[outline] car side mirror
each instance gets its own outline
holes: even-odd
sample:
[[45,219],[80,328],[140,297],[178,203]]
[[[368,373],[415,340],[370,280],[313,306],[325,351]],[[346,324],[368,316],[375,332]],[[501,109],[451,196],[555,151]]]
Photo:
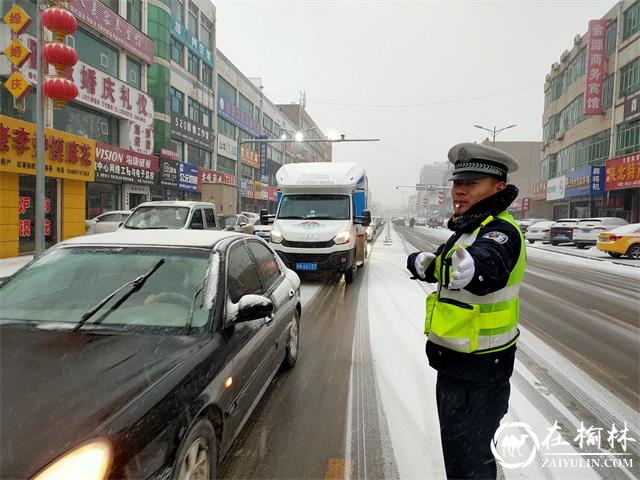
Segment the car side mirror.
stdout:
[[240,226],[241,228],[246,226],[248,224],[245,222],[243,222],[239,224],[239,228]]
[[366,210],[364,210],[358,220],[365,227],[370,225],[371,223],[371,215],[370,211]]
[[241,298],[238,305],[238,314],[235,323],[244,322],[264,318],[270,316],[273,312],[274,307],[272,301],[263,296],[250,294],[251,295],[246,295]]
[[196,230],[203,230],[204,228],[203,224],[199,222],[192,222],[190,228]]

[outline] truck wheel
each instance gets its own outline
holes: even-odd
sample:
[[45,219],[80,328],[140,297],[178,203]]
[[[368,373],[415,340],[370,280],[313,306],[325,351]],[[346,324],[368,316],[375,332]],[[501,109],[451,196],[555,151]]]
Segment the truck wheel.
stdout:
[[354,257],[352,263],[352,265],[350,269],[345,271],[344,274],[345,281],[347,284],[351,284],[355,279],[357,275],[357,269],[358,269],[356,260],[354,255]]

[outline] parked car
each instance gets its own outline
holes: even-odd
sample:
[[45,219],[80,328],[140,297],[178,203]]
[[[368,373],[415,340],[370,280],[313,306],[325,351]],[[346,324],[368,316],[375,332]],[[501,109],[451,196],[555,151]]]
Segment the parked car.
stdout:
[[267,243],[257,237],[221,231],[136,231],[120,229],[112,233],[74,238],[55,246],[0,286],[0,372],[2,436],[0,446],[0,478],[63,478],[172,478],[216,478],[216,469],[280,367],[293,368],[299,354],[298,335],[301,315],[300,280],[295,273],[287,269]]
[[529,227],[537,223],[545,221],[550,221],[549,219],[539,218],[530,218],[528,219],[518,220],[517,223],[519,225],[522,232],[524,234],[526,233]]
[[249,218],[252,223],[254,230],[254,234],[268,241],[270,237],[270,234],[272,226],[271,224],[264,225],[259,216],[256,220]]
[[540,221],[528,227],[524,235],[527,240],[531,244],[535,243],[535,241],[540,241],[548,243],[550,239],[551,226],[556,222],[553,221]]
[[111,232],[117,230],[121,223],[127,220],[131,213],[131,210],[119,210],[115,211],[110,211],[97,216],[89,220],[85,220],[85,231],[86,235]]
[[243,233],[252,235],[255,233],[255,229],[249,218],[242,214],[233,214],[229,215],[222,215],[218,217],[221,225],[225,230],[230,231],[234,231],[239,233]]
[[596,246],[599,250],[606,252],[612,257],[617,258],[625,255],[634,259],[640,259],[640,223],[624,225],[603,233],[599,234]]
[[573,240],[573,229],[577,223],[579,219],[577,218],[565,218],[557,220],[551,227],[550,236],[550,241],[551,245],[557,245],[561,243],[571,243]]
[[573,242],[578,249],[582,249],[588,246],[596,245],[598,239],[598,235],[617,227],[628,224],[626,220],[615,217],[598,217],[578,220],[573,232]]
[[210,230],[222,228],[218,222],[215,204],[207,202],[177,201],[155,201],[143,203],[136,207],[133,212],[123,226],[127,229],[179,229]]

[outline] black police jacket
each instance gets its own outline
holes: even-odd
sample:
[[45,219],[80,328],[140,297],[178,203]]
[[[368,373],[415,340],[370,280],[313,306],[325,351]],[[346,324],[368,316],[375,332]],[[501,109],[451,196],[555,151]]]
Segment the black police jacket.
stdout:
[[[482,228],[473,244],[466,250],[474,258],[475,270],[474,277],[465,289],[476,295],[485,295],[496,291],[506,286],[509,277],[518,260],[520,249],[525,247],[515,226],[497,217]],[[462,353],[427,341],[426,352],[430,365],[440,373],[475,383],[502,383],[508,380],[512,374],[516,349],[515,345],[503,351],[484,354]],[[472,232],[490,215],[496,216],[510,205],[517,196],[518,188],[509,184],[506,189],[472,206],[464,215],[451,217],[447,227],[455,233],[436,251],[436,255],[449,251],[462,234]],[[415,259],[420,252],[409,254],[407,261],[407,268],[413,276],[422,280],[418,275],[414,265]],[[426,269],[424,281],[431,283],[437,283],[434,273],[435,261]]]

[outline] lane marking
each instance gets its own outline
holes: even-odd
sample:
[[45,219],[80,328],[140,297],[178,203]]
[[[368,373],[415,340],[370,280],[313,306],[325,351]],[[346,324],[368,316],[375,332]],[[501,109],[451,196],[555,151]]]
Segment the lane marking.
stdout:
[[354,468],[354,464],[350,461],[346,461],[342,458],[330,458],[328,461],[326,470],[325,475],[325,480],[343,480],[341,479],[351,480],[353,474]]
[[597,314],[610,320],[618,325],[635,333],[640,335],[640,328],[620,320],[615,317],[611,315],[596,309],[591,309],[589,310]]

